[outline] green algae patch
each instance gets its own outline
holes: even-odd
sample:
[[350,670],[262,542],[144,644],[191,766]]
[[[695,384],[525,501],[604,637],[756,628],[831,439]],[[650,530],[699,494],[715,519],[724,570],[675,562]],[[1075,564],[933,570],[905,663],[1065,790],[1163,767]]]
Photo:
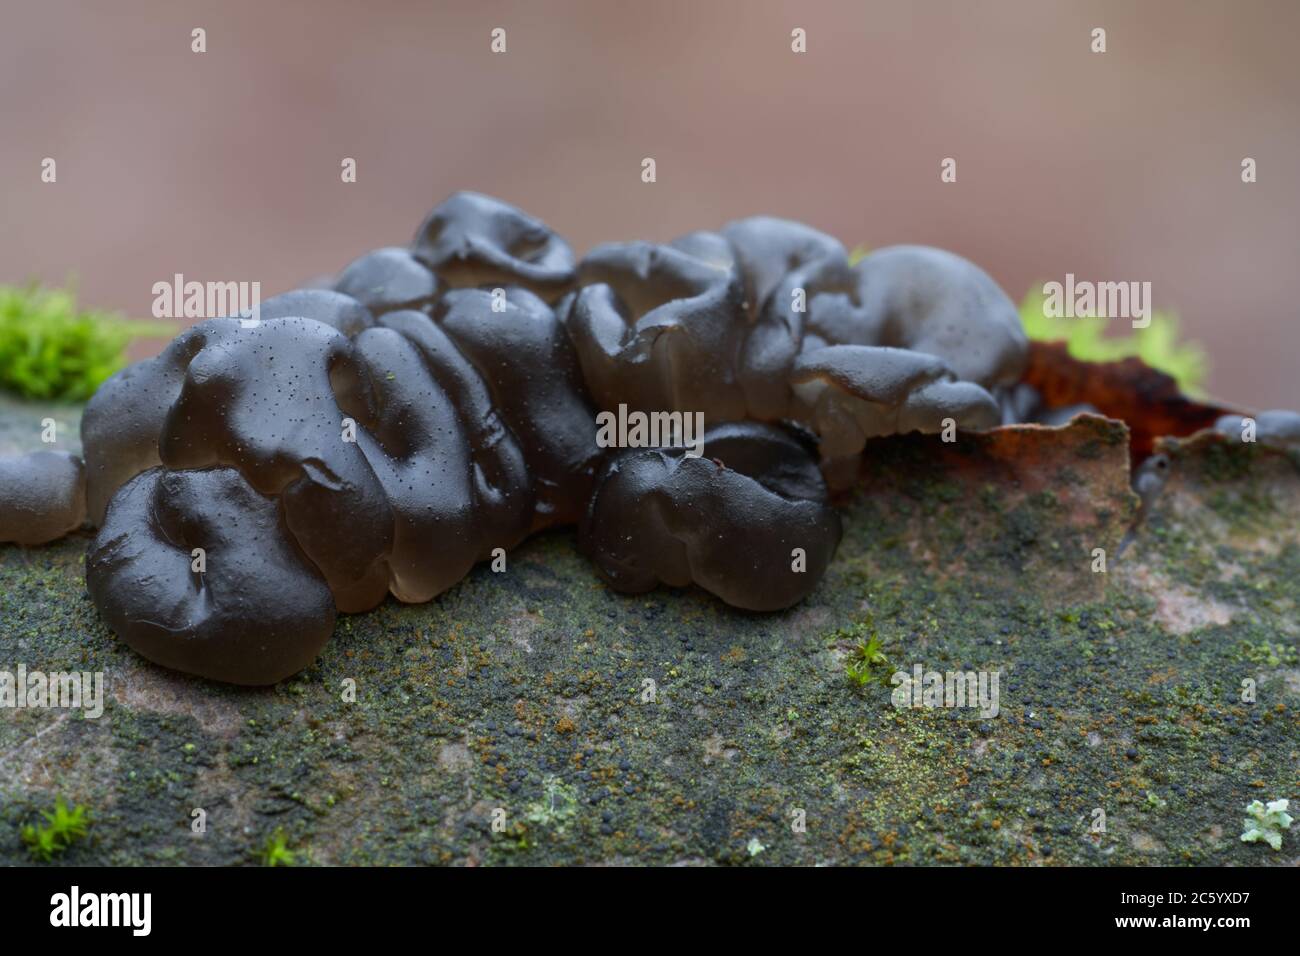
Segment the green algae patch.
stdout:
[[[943,448],[937,438],[873,443],[861,486],[844,506],[845,542],[812,598],[778,615],[741,614],[696,589],[623,597],[603,587],[567,532],[542,534],[510,554],[504,574],[483,567],[429,605],[386,604],[365,615],[343,616],[323,655],[302,674],[266,690],[224,687],[164,671],[129,652],[98,619],[84,591],[81,536],[39,549],[0,548],[0,669],[102,670],[107,694],[103,717],[36,709],[0,711],[0,863],[29,862],[20,831],[58,798],[87,807],[94,827],[66,856],[71,863],[260,865],[269,842],[292,853],[294,865],[643,863],[662,864],[1288,864],[1297,852],[1239,840],[1243,806],[1297,795],[1300,748],[1299,475],[1285,456],[1242,448],[1244,465],[1208,459],[1194,442],[1170,446],[1171,476],[1126,547],[1120,545],[1135,515],[1122,425],[1084,418],[1065,429],[1020,428]],[[999,674],[996,717],[970,707],[896,706],[894,674]],[[859,683],[847,672],[861,644],[888,661]],[[1108,553],[1106,572],[1091,570],[1094,547]]]

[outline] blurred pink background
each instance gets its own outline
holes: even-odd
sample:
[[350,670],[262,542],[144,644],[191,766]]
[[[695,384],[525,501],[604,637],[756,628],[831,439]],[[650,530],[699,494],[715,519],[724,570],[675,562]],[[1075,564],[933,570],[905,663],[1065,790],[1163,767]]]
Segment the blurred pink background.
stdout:
[[[1018,302],[1030,284],[1074,273],[1081,279],[1151,281],[1156,307],[1178,310],[1186,333],[1211,351],[1211,393],[1252,406],[1299,406],[1300,72],[1300,4],[1282,0],[1099,2],[723,2],[184,2],[7,2],[0,14],[0,281],[78,279],[83,302],[147,317],[154,283],[183,272],[187,279],[260,281],[265,296],[340,267],[371,246],[405,243],[428,208],[458,188],[497,195],[544,219],[581,251],[602,240],[662,239],[759,211],[801,219],[855,246],[918,242],[947,246],[981,263]],[[1108,53],[1089,52],[1091,28],[1108,31]],[[958,183],[940,183],[939,162],[957,158]],[[340,182],[340,160],[357,158],[359,182]],[[508,53],[489,52],[490,30],[507,29]],[[205,27],[209,52],[190,52],[190,30]],[[1260,181],[1242,184],[1240,161],[1256,158]],[[795,26],[808,31],[808,54],[789,51]],[[658,183],[641,183],[640,161],[656,158]],[[59,182],[41,184],[40,163],[55,157]]]

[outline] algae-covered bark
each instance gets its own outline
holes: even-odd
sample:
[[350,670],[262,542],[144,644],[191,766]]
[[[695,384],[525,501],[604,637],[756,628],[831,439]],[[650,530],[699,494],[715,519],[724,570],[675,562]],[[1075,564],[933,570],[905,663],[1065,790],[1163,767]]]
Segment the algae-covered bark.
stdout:
[[[0,863],[26,860],[18,830],[61,795],[91,808],[91,837],[60,858],[71,863],[253,863],[271,833],[282,829],[299,862],[330,863],[1297,863],[1300,839],[1287,833],[1281,852],[1237,840],[1247,802],[1296,796],[1300,783],[1300,609],[1300,464],[1275,451],[1208,438],[1165,446],[1169,474],[1130,541],[1123,540],[1139,509],[1128,488],[1128,436],[1118,423],[1081,418],[1064,431],[1022,427],[946,443],[918,436],[872,442],[859,489],[845,506],[845,542],[812,598],[784,614],[741,614],[696,590],[624,598],[602,586],[567,532],[542,535],[511,554],[504,574],[483,567],[433,603],[344,616],[320,660],[306,672],[269,690],[236,689],[175,675],[134,656],[99,621],[82,583],[84,535],[45,548],[0,548],[0,669],[103,670],[109,702],[99,720],[63,710],[0,711]],[[890,674],[923,670],[999,672],[998,716],[963,708],[895,708]],[[885,657],[856,682],[846,672],[873,636]],[[206,834],[191,832],[193,809],[206,810]]]

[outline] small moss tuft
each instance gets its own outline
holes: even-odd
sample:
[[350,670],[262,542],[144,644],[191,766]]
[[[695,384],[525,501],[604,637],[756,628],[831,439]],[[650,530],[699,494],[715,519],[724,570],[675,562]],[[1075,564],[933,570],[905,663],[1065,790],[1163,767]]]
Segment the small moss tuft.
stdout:
[[883,676],[889,669],[889,660],[881,649],[880,637],[873,631],[868,641],[859,641],[853,650],[846,665],[846,672],[850,680],[856,687],[863,688],[870,684],[873,680]]
[[61,797],[56,799],[54,810],[41,813],[46,823],[25,826],[21,833],[22,840],[27,845],[29,853],[33,858],[43,862],[48,862],[68,849],[73,843],[86,837],[89,825],[88,809],[80,804],[70,809],[65,800]]
[[282,866],[293,866],[295,862],[295,853],[288,848],[288,841],[283,829],[277,829],[266,841],[262,848],[261,857],[262,865],[271,867]]

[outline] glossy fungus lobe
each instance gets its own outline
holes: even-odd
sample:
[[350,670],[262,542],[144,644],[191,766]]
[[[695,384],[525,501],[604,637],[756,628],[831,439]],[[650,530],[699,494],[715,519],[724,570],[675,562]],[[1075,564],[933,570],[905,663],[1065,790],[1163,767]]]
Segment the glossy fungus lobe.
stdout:
[[85,474],[82,460],[67,453],[45,450],[18,456],[0,457],[0,541],[33,546],[55,540],[81,526],[85,518]]
[[646,411],[665,409],[702,412],[712,421],[745,418],[745,402],[735,367],[737,349],[745,327],[739,320],[744,299],[737,274],[667,246],[639,242],[598,246],[582,261],[579,271],[580,290],[567,303],[566,326],[580,360],[584,377],[599,407],[612,410],[620,404]]
[[438,280],[426,266],[414,258],[406,249],[389,247],[368,253],[350,263],[337,278],[334,289],[354,299],[375,315],[402,309],[424,309],[431,306],[438,293]]
[[375,321],[372,312],[352,297],[331,289],[300,289],[284,293],[263,301],[260,306],[259,318],[263,320],[297,317],[308,318],[327,324],[343,334],[350,337],[374,325]]
[[453,288],[514,285],[528,289],[550,302],[564,293],[574,278],[574,259],[570,246],[544,223],[497,199],[470,192],[458,192],[433,210],[419,228],[412,245],[413,254],[431,268]]
[[858,341],[852,334],[838,340],[843,344],[870,344],[899,347],[930,354],[942,359],[960,379],[988,388],[1015,385],[1024,371],[1029,347],[1015,305],[984,270],[954,253],[929,247],[903,245],[884,248],[865,257],[856,265],[857,294],[866,316],[866,327],[876,331],[876,341]]
[[237,684],[271,684],[310,665],[332,632],[336,608],[325,580],[294,546],[274,500],[258,493],[232,468],[216,468],[200,471],[169,471],[154,467],[131,479],[115,497],[87,555],[86,576],[91,597],[111,628],[137,652],[169,668]]
[[778,610],[801,600],[818,583],[842,536],[839,516],[829,503],[827,489],[812,453],[796,438],[773,426],[751,423],[731,423],[709,430],[704,438],[709,457],[687,457],[682,449],[627,450],[613,457],[602,471],[581,530],[580,542],[606,581],[619,591],[642,592],[663,584],[679,587],[695,583],[735,607],[758,611]]

